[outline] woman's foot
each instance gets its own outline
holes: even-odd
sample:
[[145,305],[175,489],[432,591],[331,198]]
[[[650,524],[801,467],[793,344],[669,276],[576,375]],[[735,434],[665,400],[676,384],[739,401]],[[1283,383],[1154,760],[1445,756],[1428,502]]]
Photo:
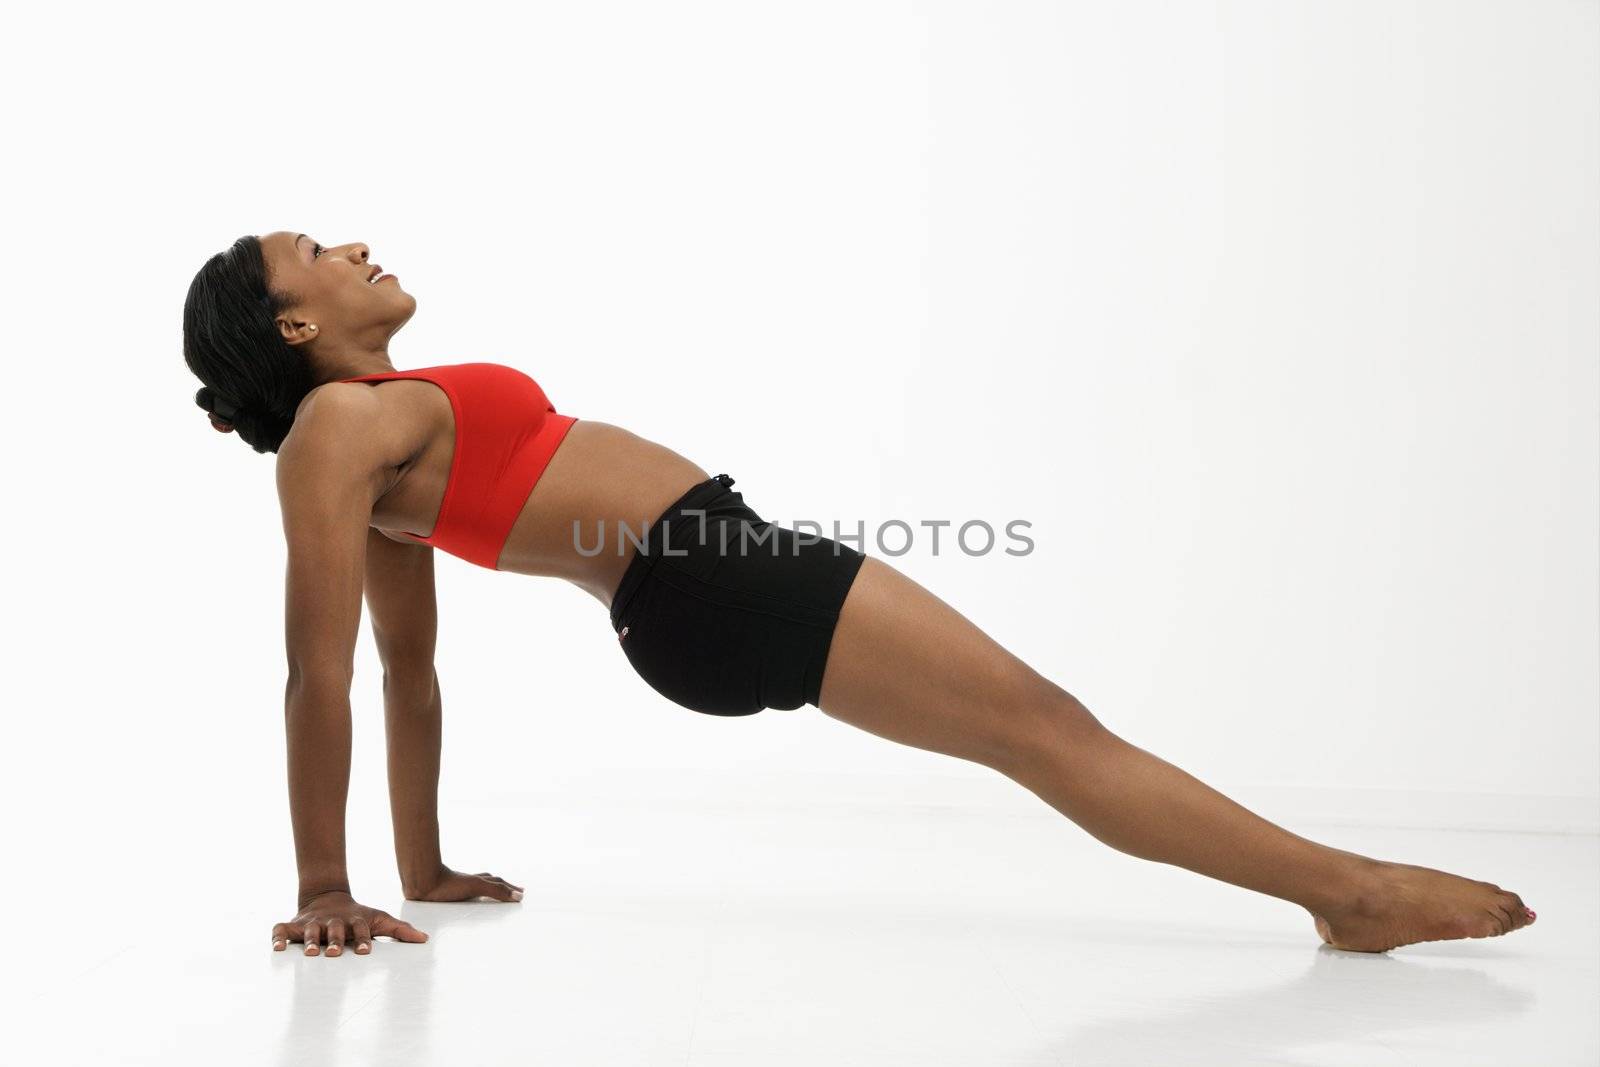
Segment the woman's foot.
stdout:
[[1430,868],[1368,859],[1371,867],[1362,882],[1367,886],[1342,907],[1312,913],[1318,933],[1332,947],[1353,951],[1382,952],[1403,945],[1424,941],[1499,936],[1532,923],[1536,914],[1524,906],[1520,897],[1491,883],[1466,879]]

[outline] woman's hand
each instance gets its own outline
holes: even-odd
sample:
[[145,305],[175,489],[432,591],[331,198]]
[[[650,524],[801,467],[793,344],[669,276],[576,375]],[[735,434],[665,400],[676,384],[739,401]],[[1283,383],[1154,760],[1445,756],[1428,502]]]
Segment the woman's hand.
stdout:
[[277,924],[272,929],[273,950],[284,951],[288,942],[305,942],[305,955],[318,956],[325,941],[329,957],[342,954],[347,937],[358,954],[370,954],[373,936],[389,936],[399,941],[421,943],[427,941],[427,934],[383,911],[359,904],[347,893],[335,891],[321,894],[311,899],[291,921]]
[[453,902],[468,901],[483,897],[505,902],[521,901],[523,894],[523,888],[487,872],[465,874],[441,865],[433,875],[405,887],[405,895],[408,900],[439,902]]

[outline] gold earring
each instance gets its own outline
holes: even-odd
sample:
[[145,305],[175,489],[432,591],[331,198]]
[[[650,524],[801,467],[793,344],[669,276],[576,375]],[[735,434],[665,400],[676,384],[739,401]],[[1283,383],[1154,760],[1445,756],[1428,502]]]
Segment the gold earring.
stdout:
[[314,330],[318,327],[314,324],[309,325],[309,329]]

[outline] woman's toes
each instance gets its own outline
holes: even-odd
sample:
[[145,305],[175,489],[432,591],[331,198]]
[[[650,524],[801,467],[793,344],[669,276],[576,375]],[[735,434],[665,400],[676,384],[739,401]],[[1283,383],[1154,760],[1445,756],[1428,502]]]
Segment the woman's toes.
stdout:
[[1504,891],[1501,895],[1501,905],[1503,909],[1509,916],[1511,930],[1518,929],[1530,922],[1529,911],[1517,894]]

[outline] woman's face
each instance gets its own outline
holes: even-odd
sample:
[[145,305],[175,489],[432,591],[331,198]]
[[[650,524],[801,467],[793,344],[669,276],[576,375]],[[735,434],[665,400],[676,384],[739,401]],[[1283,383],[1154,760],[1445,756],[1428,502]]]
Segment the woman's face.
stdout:
[[370,262],[368,246],[359,242],[330,247],[321,245],[313,236],[279,230],[259,237],[272,291],[292,293],[295,303],[281,312],[277,324],[286,341],[294,343],[316,339],[338,346],[380,347],[412,317],[417,300],[401,288],[397,276],[381,272],[379,264]]

